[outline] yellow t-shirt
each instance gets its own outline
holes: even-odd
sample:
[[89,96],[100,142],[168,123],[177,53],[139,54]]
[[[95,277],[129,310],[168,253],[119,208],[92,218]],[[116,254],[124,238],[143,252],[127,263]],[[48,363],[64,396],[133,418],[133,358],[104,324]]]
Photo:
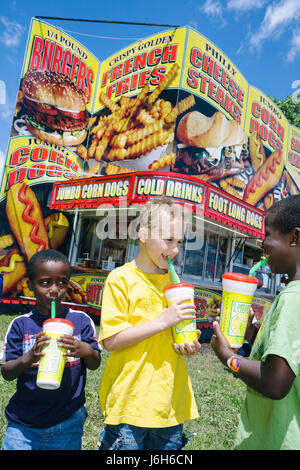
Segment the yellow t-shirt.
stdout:
[[[198,413],[190,381],[183,356],[174,352],[172,345],[173,341],[171,329],[167,329],[132,346],[111,352],[106,364],[101,381],[99,392],[99,397],[106,424],[118,424],[123,423],[143,427],[166,427],[173,426],[198,417]],[[138,325],[158,317],[167,305],[163,291],[164,287],[171,283],[168,274],[149,274],[144,272],[131,263],[125,265],[112,271],[107,278],[103,294],[99,342],[131,326]]]

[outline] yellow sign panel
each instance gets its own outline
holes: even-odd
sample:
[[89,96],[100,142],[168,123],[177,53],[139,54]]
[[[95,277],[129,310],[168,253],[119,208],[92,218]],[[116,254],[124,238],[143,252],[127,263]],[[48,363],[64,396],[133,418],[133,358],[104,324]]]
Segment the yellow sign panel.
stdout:
[[44,183],[52,183],[58,180],[65,181],[76,177],[81,174],[82,159],[76,154],[66,147],[61,147],[41,141],[33,137],[15,137],[10,139],[7,154],[7,159],[2,181],[0,199],[3,198],[10,187],[17,183],[25,182],[29,185]]
[[287,182],[292,185],[293,190],[292,193],[296,193],[300,188],[300,129],[294,126],[289,126],[289,137],[287,147],[287,156],[286,167],[292,178],[292,181]]
[[68,293],[66,301],[71,301],[78,304],[85,304],[95,308],[101,309],[101,303],[104,285],[107,275],[103,274],[98,274],[82,273],[80,274],[72,274],[69,284]]
[[260,138],[264,146],[268,148],[272,152],[276,150],[282,150],[284,156],[286,156],[288,136],[288,130],[289,124],[282,112],[268,97],[259,90],[251,86],[250,85],[248,96],[248,105],[245,128],[246,133],[249,135],[256,132]]
[[50,183],[67,180],[78,177],[82,172],[85,155],[82,151],[87,140],[88,132],[91,122],[90,116],[93,111],[94,99],[100,64],[96,57],[77,41],[58,28],[39,20],[32,19],[29,32],[22,71],[20,86],[9,141],[0,197],[4,197],[9,187],[19,182],[26,182],[29,186],[41,183]]
[[197,322],[205,322],[209,321],[212,322],[218,314],[217,309],[221,308],[222,295],[219,293],[204,289],[198,288],[196,285],[195,290],[195,300],[196,314]]
[[56,72],[68,77],[80,89],[85,93],[87,104],[87,111],[92,112],[93,99],[96,83],[99,65],[99,61],[85,48],[73,38],[58,28],[44,22],[33,19],[31,25],[31,30],[29,36],[22,74],[22,78],[28,70],[35,69],[47,70],[50,72]]
[[104,93],[107,97],[113,101],[120,99],[124,94],[129,96],[138,94],[145,85],[149,84],[150,90],[155,88],[159,85],[175,63],[179,65],[179,71],[175,75],[170,86],[173,88],[179,87],[180,81],[180,70],[183,59],[186,32],[186,28],[178,28],[180,29],[166,31],[142,40],[122,50],[102,63],[98,89],[95,101],[95,113],[104,106],[99,99],[100,93]]
[[244,77],[226,55],[210,41],[195,31],[191,30],[189,32],[188,41],[185,59],[182,87],[207,101],[230,119],[235,119],[243,129],[245,117],[247,100],[248,84]]

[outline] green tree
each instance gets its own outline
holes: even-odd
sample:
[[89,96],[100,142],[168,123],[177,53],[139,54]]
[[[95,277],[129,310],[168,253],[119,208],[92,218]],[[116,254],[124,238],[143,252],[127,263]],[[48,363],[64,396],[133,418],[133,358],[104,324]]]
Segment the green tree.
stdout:
[[271,97],[272,100],[278,107],[283,113],[287,119],[291,124],[296,126],[300,128],[300,101],[298,97],[298,102],[294,102],[297,101],[290,95],[287,96],[287,97],[282,100],[280,100],[277,98],[273,98]]

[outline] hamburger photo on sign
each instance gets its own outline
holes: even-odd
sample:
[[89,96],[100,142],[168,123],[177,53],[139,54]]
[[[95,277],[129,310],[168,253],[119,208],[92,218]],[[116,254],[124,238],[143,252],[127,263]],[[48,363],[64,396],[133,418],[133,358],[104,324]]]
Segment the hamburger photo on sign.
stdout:
[[35,69],[31,69],[23,77],[21,88],[18,95],[18,101],[15,115],[20,119],[16,119],[14,123],[14,129],[18,135],[28,135],[28,132],[34,136],[48,143],[71,147],[76,147],[86,139],[89,116],[86,110],[86,98],[84,92],[78,88],[68,77],[56,72],[50,72],[46,70]]

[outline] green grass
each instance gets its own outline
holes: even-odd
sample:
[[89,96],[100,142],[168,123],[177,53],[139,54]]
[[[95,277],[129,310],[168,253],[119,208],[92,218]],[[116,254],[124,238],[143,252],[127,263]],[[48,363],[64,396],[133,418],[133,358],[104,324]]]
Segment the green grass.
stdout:
[[[199,449],[208,450],[232,450],[239,416],[245,395],[246,386],[221,364],[216,357],[208,344],[204,343],[201,351],[198,355],[187,358],[186,360],[199,412],[199,418],[185,423],[184,429],[187,434],[194,434],[184,450],[195,450]],[[103,426],[103,417],[99,405],[98,394],[99,384],[108,354],[105,351],[102,355],[102,362],[100,368],[95,371],[88,371],[86,389],[86,406],[89,414],[85,426],[82,445],[83,450],[93,450],[98,449],[98,435]],[[4,409],[15,390],[16,381],[6,382],[0,375],[0,443],[2,441],[6,426],[6,420],[4,414]],[[10,315],[0,315],[0,341],[3,343],[6,330],[10,322],[14,317]]]

